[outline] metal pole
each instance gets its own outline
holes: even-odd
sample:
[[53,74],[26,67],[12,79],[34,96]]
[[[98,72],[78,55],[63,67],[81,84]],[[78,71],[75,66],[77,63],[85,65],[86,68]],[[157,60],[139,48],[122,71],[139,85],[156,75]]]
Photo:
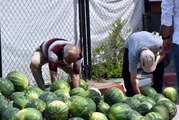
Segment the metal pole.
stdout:
[[2,77],[2,59],[1,48],[2,50],[1,43],[1,26],[0,28],[0,77]]
[[86,77],[90,80],[92,75],[90,74],[92,74],[91,71],[91,44],[90,29],[90,19],[89,4],[89,0],[86,0],[86,27],[87,37],[86,35],[87,39],[88,52],[87,56],[88,54],[88,75],[87,73],[88,77]]
[[80,42],[81,48],[83,52],[84,56],[84,60],[82,66],[82,71],[83,75],[82,73],[84,79],[87,79],[87,54],[86,39],[86,32],[85,23],[86,25],[85,18],[85,7],[84,0],[79,0],[79,18],[80,24],[79,22],[80,26]]

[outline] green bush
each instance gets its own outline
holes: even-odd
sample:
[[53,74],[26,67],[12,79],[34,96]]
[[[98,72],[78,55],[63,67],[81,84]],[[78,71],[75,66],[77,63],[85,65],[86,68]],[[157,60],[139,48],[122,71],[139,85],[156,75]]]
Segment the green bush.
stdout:
[[97,58],[96,62],[93,62],[92,65],[92,77],[95,78],[117,78],[121,77],[122,71],[122,62],[124,50],[124,40],[121,34],[121,30],[124,24],[125,23],[120,21],[122,20],[118,20],[114,22],[112,32],[109,36],[109,39],[104,42],[103,42],[97,47],[93,49],[93,53],[96,58]]

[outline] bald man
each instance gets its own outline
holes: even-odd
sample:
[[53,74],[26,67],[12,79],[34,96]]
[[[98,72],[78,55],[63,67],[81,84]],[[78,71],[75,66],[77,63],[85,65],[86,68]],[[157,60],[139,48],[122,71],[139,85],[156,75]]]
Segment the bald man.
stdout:
[[68,74],[69,74],[72,80],[73,85],[74,89],[75,87],[79,87],[80,81],[80,77],[79,72],[80,74],[81,65],[83,58],[82,53],[78,47],[72,43],[64,39],[55,38],[44,42],[37,48],[33,55],[31,59],[30,68],[35,80],[36,80],[38,87],[42,88],[40,89],[44,89],[46,88],[43,77],[42,76],[42,72],[41,70],[43,65],[47,63],[48,63],[50,72],[51,83],[58,79],[57,76],[57,68],[59,68],[63,70]]

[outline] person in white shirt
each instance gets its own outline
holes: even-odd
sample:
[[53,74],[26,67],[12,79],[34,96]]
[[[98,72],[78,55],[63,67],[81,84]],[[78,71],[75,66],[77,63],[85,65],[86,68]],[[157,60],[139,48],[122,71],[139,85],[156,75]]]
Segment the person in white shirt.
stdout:
[[[162,12],[161,17],[162,35],[163,41],[164,39],[163,46],[163,52],[169,53],[172,47],[172,53],[175,66],[176,70],[176,74],[178,85],[178,94],[179,92],[179,0],[162,0],[161,9]],[[171,32],[173,29],[173,33]]]

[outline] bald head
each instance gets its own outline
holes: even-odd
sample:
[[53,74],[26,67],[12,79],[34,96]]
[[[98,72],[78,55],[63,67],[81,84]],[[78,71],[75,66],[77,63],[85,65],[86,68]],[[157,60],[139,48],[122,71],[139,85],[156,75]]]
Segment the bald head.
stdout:
[[69,64],[74,63],[77,59],[79,57],[80,49],[79,50],[78,46],[71,44],[67,44],[66,46],[65,44],[63,51],[64,49],[64,60]]

